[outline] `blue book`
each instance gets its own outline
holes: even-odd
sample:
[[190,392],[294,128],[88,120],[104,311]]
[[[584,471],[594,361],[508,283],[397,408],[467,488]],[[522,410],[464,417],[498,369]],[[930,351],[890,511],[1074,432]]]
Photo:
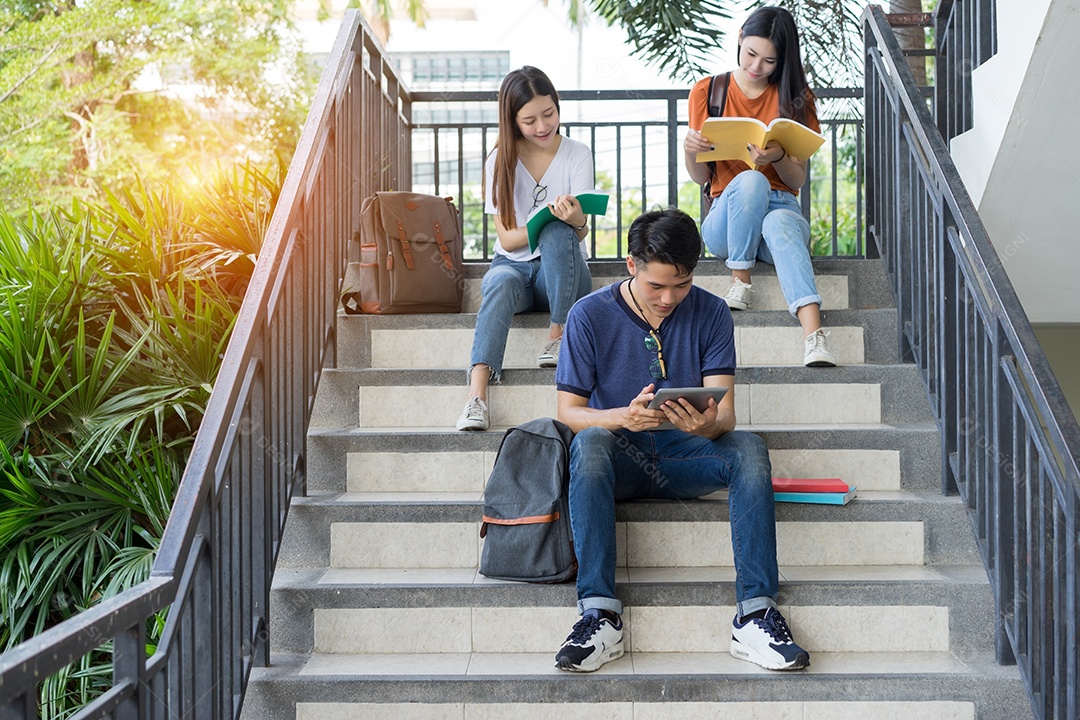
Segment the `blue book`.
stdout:
[[851,486],[849,491],[845,492],[774,492],[774,501],[779,502],[787,502],[844,505],[856,496],[856,487]]

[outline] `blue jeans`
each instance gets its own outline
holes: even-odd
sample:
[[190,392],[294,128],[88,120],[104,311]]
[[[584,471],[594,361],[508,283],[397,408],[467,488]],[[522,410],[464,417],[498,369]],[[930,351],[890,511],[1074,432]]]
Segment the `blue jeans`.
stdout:
[[588,266],[580,251],[577,233],[565,222],[551,222],[541,231],[538,241],[540,256],[527,261],[514,261],[500,254],[496,255],[484,276],[481,287],[481,302],[476,322],[469,369],[478,364],[486,364],[491,370],[491,377],[497,381],[500,377],[507,339],[513,315],[529,311],[549,311],[551,324],[564,325],[573,302],[591,291],[592,281]]
[[596,608],[622,613],[622,604],[615,596],[616,540],[615,503],[635,499],[693,499],[727,487],[729,491],[729,513],[736,577],[736,597],[740,617],[774,605],[778,587],[774,504],[769,456],[762,438],[744,431],[730,431],[714,441],[677,430],[636,432],[588,427],[577,434],[571,444],[569,502],[575,550],[579,564],[577,580],[578,611]]
[[747,170],[738,174],[715,200],[701,226],[703,240],[710,251],[720,259],[726,259],[727,268],[739,270],[751,269],[758,260],[774,265],[790,313],[795,316],[799,307],[822,301],[817,291],[809,250],[810,230],[796,197],[789,192],[772,189],[765,175],[757,171]]

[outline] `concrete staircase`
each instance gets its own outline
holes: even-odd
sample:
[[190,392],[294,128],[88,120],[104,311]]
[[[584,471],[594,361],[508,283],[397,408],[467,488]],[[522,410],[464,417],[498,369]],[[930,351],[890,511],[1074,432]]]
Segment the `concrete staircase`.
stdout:
[[[1013,720],[1032,716],[1016,667],[999,667],[993,660],[993,601],[962,505],[939,491],[939,440],[915,368],[897,363],[895,318],[885,278],[876,261],[816,262],[830,344],[845,366],[834,369],[803,369],[800,336],[767,265],[755,269],[755,310],[735,314],[739,366],[736,391],[739,426],[759,432],[768,442],[776,476],[839,476],[860,488],[857,500],[844,507],[777,504],[782,609],[813,662],[807,671],[777,674],[731,658],[727,651],[735,598],[726,501],[723,494],[693,502],[638,502],[619,506],[619,594],[626,605],[627,655],[590,676],[554,670],[553,655],[576,620],[574,584],[543,586],[489,580],[477,574],[481,494],[505,427],[555,412],[554,372],[533,366],[546,332],[545,315],[519,315],[511,332],[503,383],[491,389],[492,431],[460,434],[452,428],[465,400],[465,375],[482,267],[469,267],[466,313],[450,316],[340,317],[336,367],[323,375],[308,437],[308,494],[292,503],[271,597],[271,667],[253,670],[243,713],[245,720],[566,718],[664,720],[716,717],[741,719],[966,718]],[[728,273],[710,260],[695,275],[699,285],[722,294]],[[593,263],[596,288],[626,274],[623,263]]]

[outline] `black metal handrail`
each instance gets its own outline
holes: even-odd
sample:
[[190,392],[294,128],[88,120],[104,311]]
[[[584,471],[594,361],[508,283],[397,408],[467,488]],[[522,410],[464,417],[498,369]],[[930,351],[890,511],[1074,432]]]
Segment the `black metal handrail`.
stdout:
[[[320,370],[333,359],[339,284],[344,272],[347,242],[359,225],[359,201],[372,190],[406,187],[410,182],[407,144],[408,96],[358,11],[347,11],[288,173],[191,454],[149,580],[54,627],[0,656],[0,718],[37,718],[37,685],[49,676],[111,641],[114,672],[113,688],[82,709],[78,718],[237,718],[250,668],[268,663],[267,631],[269,586],[290,499],[305,483],[306,432]],[[167,607],[167,621],[153,657],[146,658],[147,621]]]
[[[662,90],[584,90],[559,92],[565,133],[586,143],[591,148],[596,173],[607,173],[612,183],[608,217],[591,222],[591,257],[599,259],[622,259],[625,230],[636,216],[656,204],[678,206],[681,187],[690,181],[682,166],[681,129],[686,127],[686,101],[688,89]],[[453,195],[462,213],[463,234],[472,247],[466,259],[489,260],[495,237],[489,218],[482,210],[480,170],[497,137],[496,91],[412,92],[412,101],[416,107],[470,106],[489,110],[487,122],[416,122],[413,126],[413,158],[419,171],[414,172],[414,191]],[[850,104],[862,98],[861,88],[815,88],[827,151],[819,154],[812,164],[799,194],[804,216],[809,219],[814,198],[814,177],[822,176],[827,195],[829,236],[822,254],[834,257],[865,257],[862,118],[851,114]],[[850,170],[854,180],[854,249],[846,252],[840,249],[838,234],[838,177],[842,170]],[[853,157],[839,157],[838,139],[843,132],[853,133]],[[842,113],[822,113],[827,103],[847,102]],[[571,120],[573,103],[581,103],[581,115],[590,119]],[[598,244],[598,231],[609,231],[608,249]],[[624,200],[632,194],[633,212],[623,213]],[[608,119],[597,109],[602,103],[613,108]],[[609,147],[603,152],[598,139]]]
[[944,139],[948,141],[971,128],[973,120],[973,70],[995,54],[997,44],[996,21],[996,0],[940,0],[934,11],[936,80],[935,89],[937,128]]
[[867,125],[868,235],[877,243],[893,284],[899,312],[902,355],[919,366],[942,437],[942,490],[959,493],[965,501],[996,600],[998,662],[1018,664],[1037,719],[1080,717],[1080,652],[1077,641],[1078,595],[1078,520],[1080,516],[1080,430],[939,133],[880,8],[872,5],[863,13]]

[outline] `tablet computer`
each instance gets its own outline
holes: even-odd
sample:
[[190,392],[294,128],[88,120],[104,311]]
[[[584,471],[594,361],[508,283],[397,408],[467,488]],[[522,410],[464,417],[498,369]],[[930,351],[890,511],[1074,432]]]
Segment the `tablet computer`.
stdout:
[[[685,398],[700,412],[704,412],[708,407],[708,401],[710,397],[715,399],[718,404],[728,391],[728,387],[684,387],[680,388],[661,388],[657,390],[654,397],[647,406],[650,409],[659,409],[664,402],[677,400],[679,398]],[[675,427],[671,422],[666,422],[656,429],[672,429]]]

